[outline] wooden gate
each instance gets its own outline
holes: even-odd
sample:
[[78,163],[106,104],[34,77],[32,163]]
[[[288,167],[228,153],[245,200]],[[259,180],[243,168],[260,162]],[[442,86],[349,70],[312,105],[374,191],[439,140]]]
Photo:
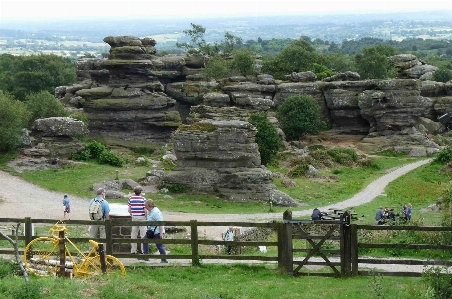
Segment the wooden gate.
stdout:
[[[292,220],[291,213],[285,214],[284,217],[285,231],[288,243],[287,248],[289,251],[289,259],[286,266],[288,274],[296,276],[306,275],[313,276],[326,276],[341,277],[351,275],[351,256],[350,251],[351,247],[350,226],[350,213],[346,212],[336,220],[320,220],[316,221],[306,220]],[[305,266],[323,266],[317,271],[311,267]],[[327,267],[332,271],[326,272],[324,267]],[[305,253],[305,255],[299,255],[296,253]]]

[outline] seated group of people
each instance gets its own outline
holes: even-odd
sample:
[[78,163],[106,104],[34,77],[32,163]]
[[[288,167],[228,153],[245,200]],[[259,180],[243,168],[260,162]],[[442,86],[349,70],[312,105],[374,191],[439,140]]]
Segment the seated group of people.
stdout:
[[390,220],[395,221],[396,219],[397,218],[404,221],[407,221],[411,219],[412,210],[412,206],[409,202],[408,204],[403,206],[402,211],[398,213],[395,213],[393,207],[391,210],[387,205],[384,210],[382,206],[377,210],[375,219],[378,223],[378,225],[384,224],[385,223]]

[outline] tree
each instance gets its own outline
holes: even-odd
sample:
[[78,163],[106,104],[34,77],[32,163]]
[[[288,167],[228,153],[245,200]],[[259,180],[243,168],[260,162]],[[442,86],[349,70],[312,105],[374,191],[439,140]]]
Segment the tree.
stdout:
[[323,60],[322,56],[316,52],[314,48],[309,43],[304,40],[299,40],[294,42],[289,47],[285,48],[277,55],[272,59],[263,62],[262,72],[273,75],[277,79],[284,79],[284,75],[288,75],[294,72],[311,71],[314,63],[322,64]]
[[266,114],[262,112],[252,113],[248,121],[255,126],[258,132],[255,137],[256,143],[258,144],[259,150],[261,157],[261,162],[263,165],[267,165],[272,162],[275,158],[282,144],[281,140],[279,138],[278,133],[276,129],[272,123],[270,123]]
[[35,120],[40,118],[57,117],[62,117],[69,116],[69,112],[68,112],[60,101],[47,91],[42,91],[38,93],[33,93],[26,96],[26,103],[28,111],[32,114],[29,123],[30,128]]
[[41,55],[22,56],[12,57],[9,55],[4,55],[0,56],[0,89],[11,93],[15,98],[24,101],[27,94],[33,93],[37,93],[44,90],[53,93],[56,87],[70,85],[76,82],[76,71],[74,63],[71,60],[54,55],[49,55],[39,54]]
[[375,46],[363,48],[363,53],[356,54],[355,59],[356,66],[360,75],[364,79],[377,79],[394,78],[397,74],[396,68],[391,65],[387,58],[398,53],[393,46],[385,44],[380,44]]
[[436,70],[433,75],[434,80],[438,82],[443,82],[445,83],[451,80],[452,80],[452,71],[448,69],[444,68],[439,68],[441,69]]
[[231,63],[232,69],[237,71],[244,76],[252,75],[256,72],[255,69],[255,61],[254,54],[251,50],[247,49],[242,49],[235,51],[233,54],[233,58]]
[[17,100],[11,95],[4,92],[0,90],[0,151],[8,151],[13,150],[19,146],[22,142],[21,138],[22,134],[22,129],[27,126],[30,115],[25,104],[22,102]]
[[210,78],[219,79],[223,78],[230,74],[231,70],[231,68],[230,63],[218,54],[216,54],[209,58],[207,62],[205,67],[201,69],[201,73],[205,74],[206,75]]
[[204,37],[206,30],[203,26],[191,23],[192,29],[184,30],[183,33],[190,39],[190,43],[176,43],[176,47],[185,49],[189,54],[209,55],[209,56],[217,54],[221,52],[228,54],[232,52],[235,48],[243,45],[242,38],[234,36],[227,31],[224,36],[225,40],[220,42],[207,43]]
[[315,134],[326,127],[326,124],[320,120],[321,113],[319,104],[312,97],[305,95],[298,95],[287,98],[283,104],[277,109],[277,119],[279,120],[281,128],[285,132],[287,140],[295,140],[306,134]]

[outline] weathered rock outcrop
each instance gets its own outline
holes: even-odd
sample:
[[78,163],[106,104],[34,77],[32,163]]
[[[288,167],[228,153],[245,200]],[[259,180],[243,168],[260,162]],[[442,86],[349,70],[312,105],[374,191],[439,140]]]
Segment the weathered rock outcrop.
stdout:
[[286,194],[277,190],[272,181],[272,173],[260,164],[260,156],[255,139],[256,129],[250,123],[241,121],[222,121],[206,120],[200,122],[198,126],[189,126],[179,129],[173,134],[172,141],[175,153],[178,158],[178,163],[175,171],[167,174],[162,180],[167,184],[178,184],[182,183],[199,192],[214,193],[225,196],[232,201],[258,201],[267,202],[271,200],[281,206],[294,206],[304,204],[294,200]]
[[[308,72],[288,74],[289,83],[275,80],[270,75],[262,74],[253,79],[242,76],[231,77],[221,83],[207,79],[199,70],[205,65],[206,57],[191,55],[168,55],[161,57],[155,56],[155,42],[152,38],[140,39],[135,37],[121,36],[104,38],[111,47],[108,59],[94,60],[85,60],[77,62],[79,82],[73,86],[57,88],[55,94],[67,105],[80,109],[89,117],[91,136],[107,144],[116,145],[156,147],[169,140],[171,132],[183,122],[195,119],[203,108],[198,108],[189,113],[191,106],[227,108],[234,107],[248,110],[269,112],[282,104],[288,97],[303,94],[313,97],[321,108],[322,118],[341,134],[360,135],[364,138],[383,139],[377,147],[365,139],[362,148],[369,152],[390,148],[394,142],[388,141],[397,135],[397,146],[415,147],[419,146],[431,153],[436,146],[430,143],[430,136],[438,131],[438,116],[442,115],[451,104],[452,84],[419,80],[436,69],[411,54],[396,55],[389,58],[392,64],[398,68],[401,79],[383,80],[359,80],[359,73],[345,72],[321,81],[315,81],[315,74]],[[206,117],[217,120],[230,119],[231,115],[214,109],[206,112]],[[415,139],[403,132],[411,132],[413,128],[421,134]],[[421,119],[431,120],[430,124],[420,123]]]
[[427,78],[431,78],[433,74],[438,68],[434,66],[430,65],[423,61],[419,59],[413,54],[400,54],[393,56],[389,57],[389,61],[398,69],[398,77],[402,79],[417,79],[426,80]]
[[23,137],[25,141],[24,144],[29,146],[21,149],[22,154],[33,157],[58,158],[68,158],[74,153],[79,153],[86,148],[85,144],[74,137],[88,134],[88,131],[83,122],[67,117],[50,117],[52,118],[38,119],[35,121],[31,132],[25,131]]

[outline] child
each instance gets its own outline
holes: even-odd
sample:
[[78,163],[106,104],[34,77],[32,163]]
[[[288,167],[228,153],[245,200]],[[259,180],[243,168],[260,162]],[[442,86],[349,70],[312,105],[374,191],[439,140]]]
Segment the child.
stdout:
[[69,221],[70,219],[70,201],[67,195],[64,195],[63,202],[64,214],[64,218],[66,218],[66,213],[68,216]]

